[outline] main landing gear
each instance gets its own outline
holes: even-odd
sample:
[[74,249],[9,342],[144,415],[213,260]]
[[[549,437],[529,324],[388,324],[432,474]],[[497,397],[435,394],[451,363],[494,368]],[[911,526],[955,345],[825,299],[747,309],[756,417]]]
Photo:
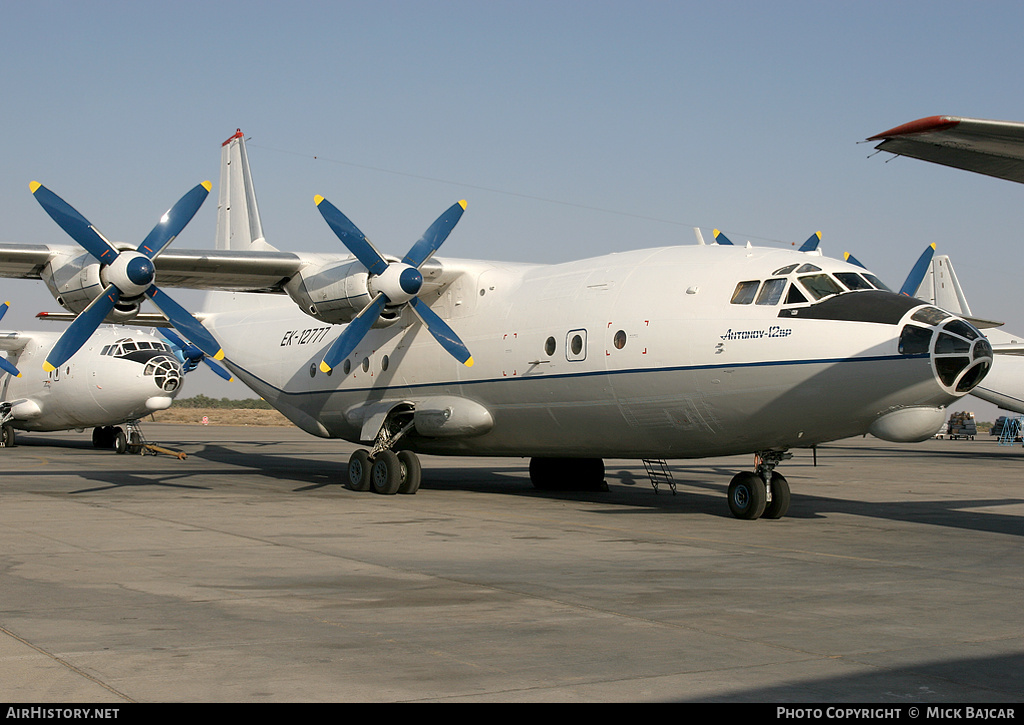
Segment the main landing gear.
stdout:
[[396,452],[392,449],[399,439],[413,427],[413,419],[409,411],[401,410],[389,415],[378,434],[371,450],[358,449],[352,453],[349,461],[345,483],[346,487],[355,491],[373,491],[383,495],[404,494],[414,494],[418,490],[422,477],[422,467],[418,456],[411,451],[403,450]]
[[789,483],[782,475],[774,471],[779,462],[792,456],[789,452],[767,451],[758,453],[754,472],[747,471],[738,473],[731,481],[728,490],[728,499],[730,510],[736,518],[751,520],[761,518],[777,519],[783,517],[789,509],[791,498]]

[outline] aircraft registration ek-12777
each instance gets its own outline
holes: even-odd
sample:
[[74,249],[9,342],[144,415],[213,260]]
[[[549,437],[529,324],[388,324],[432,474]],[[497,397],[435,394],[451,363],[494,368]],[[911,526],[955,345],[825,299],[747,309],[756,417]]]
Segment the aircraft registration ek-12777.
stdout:
[[147,332],[116,327],[100,327],[78,352],[60,366],[49,371],[43,370],[42,361],[61,335],[58,331],[35,332],[16,331],[0,332],[0,347],[9,357],[4,362],[4,371],[16,364],[21,376],[5,375],[0,385],[0,442],[4,446],[14,445],[15,429],[43,432],[93,428],[93,444],[100,448],[112,448],[119,453],[140,451],[142,443],[137,420],[156,411],[167,409],[181,389],[184,372],[172,346]]
[[215,250],[170,250],[95,243],[96,229],[64,203],[33,191],[48,212],[86,251],[67,245],[0,245],[0,276],[43,279],[64,308],[92,316],[62,347],[70,349],[104,310],[131,320],[145,296],[158,301],[153,260],[162,286],[210,289],[199,317],[215,341],[204,352],[224,352],[231,372],[301,428],[314,435],[363,443],[349,460],[347,485],[353,489],[412,493],[420,486],[420,454],[530,457],[530,476],[536,487],[603,487],[605,458],[669,460],[754,453],[753,470],[738,473],[729,484],[728,506],[739,519],[781,518],[790,506],[790,486],[775,467],[797,449],[868,432],[888,440],[915,441],[932,436],[945,421],[944,407],[975,388],[991,365],[991,348],[974,326],[914,299],[893,293],[864,269],[811,252],[724,243],[642,249],[561,264],[521,264],[440,258],[435,255],[466,207],[455,203],[402,258],[380,253],[348,218],[322,196],[313,201],[347,249],[331,255],[280,251],[264,240],[242,132],[223,143]]

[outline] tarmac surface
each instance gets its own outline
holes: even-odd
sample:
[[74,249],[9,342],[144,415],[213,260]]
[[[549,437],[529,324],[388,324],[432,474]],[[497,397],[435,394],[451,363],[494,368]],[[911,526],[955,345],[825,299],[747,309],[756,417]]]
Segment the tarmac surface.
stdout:
[[751,457],[669,462],[678,492],[653,488],[640,461],[606,461],[608,493],[564,494],[534,491],[524,459],[424,458],[424,484],[415,496],[349,492],[338,483],[353,445],[311,437],[295,429],[146,424],[147,439],[187,453],[187,457],[124,455],[92,449],[89,434],[19,434],[18,445],[0,452],[0,702],[47,703],[213,702],[562,702],[1013,703],[1024,700],[1024,447],[1000,445],[992,438],[896,445],[865,437],[847,440],[796,455],[780,467],[794,490],[790,514],[782,520],[739,521],[727,510],[726,487],[734,472],[751,466]]

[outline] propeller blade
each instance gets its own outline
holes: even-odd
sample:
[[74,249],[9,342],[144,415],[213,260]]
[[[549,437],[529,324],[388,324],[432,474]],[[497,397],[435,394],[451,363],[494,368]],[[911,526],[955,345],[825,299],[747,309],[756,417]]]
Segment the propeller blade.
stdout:
[[201,361],[207,365],[217,375],[229,382],[234,381],[231,373],[222,366],[212,361],[196,346],[182,338],[168,328],[157,328],[160,334],[180,350],[183,361],[187,365],[186,373],[194,370],[197,364]]
[[821,240],[822,235],[821,231],[818,231],[807,239],[799,249],[800,252],[811,252],[816,250]]
[[382,274],[387,267],[387,263],[365,236],[344,214],[322,196],[316,195],[314,200],[324,219],[350,252],[374,275]]
[[[21,375],[20,371],[4,357],[0,357],[0,369],[16,377],[20,377]],[[1,320],[10,307],[10,302],[4,302],[0,307],[0,318]]]
[[155,258],[184,228],[194,216],[205,200],[212,187],[211,182],[207,180],[197,185],[183,196],[177,203],[162,216],[160,220],[139,246],[137,250],[151,259]]
[[930,264],[936,248],[934,242],[924,251],[915,264],[900,290],[900,294],[910,296],[914,296],[921,284]]
[[223,359],[224,354],[220,345],[199,321],[186,310],[154,285],[147,289],[145,294],[165,315],[174,327],[182,331],[184,335],[205,353],[217,360]]
[[352,352],[377,320],[386,303],[387,297],[379,292],[376,297],[349,323],[327,351],[319,367],[322,372],[330,372],[337,364]]
[[403,258],[402,262],[418,268],[432,256],[446,239],[461,217],[467,206],[466,201],[462,200],[453,205],[448,209],[436,220]]
[[713,232],[716,243],[720,245],[732,245],[733,243],[719,230],[715,229]]
[[844,255],[844,260],[850,263],[860,267],[866,269],[865,265],[862,263],[851,254],[847,252]]
[[53,220],[80,245],[102,263],[109,264],[117,257],[118,251],[98,231],[93,225],[65,201],[37,181],[32,181],[29,188],[37,200]]
[[71,323],[48,354],[43,364],[43,368],[48,372],[60,366],[74,355],[95,331],[105,318],[113,309],[120,297],[120,293],[115,286],[110,285],[83,310]]
[[444,349],[461,363],[468,367],[472,367],[474,362],[469,350],[453,331],[428,305],[415,297],[409,302],[413,310],[431,334]]

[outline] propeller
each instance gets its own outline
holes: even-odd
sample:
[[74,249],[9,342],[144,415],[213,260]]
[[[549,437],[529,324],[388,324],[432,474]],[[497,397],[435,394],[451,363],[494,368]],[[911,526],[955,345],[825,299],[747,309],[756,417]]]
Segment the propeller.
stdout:
[[850,253],[846,252],[844,255],[844,260],[850,263],[860,267],[863,269],[867,269],[865,265],[862,263]]
[[[20,377],[21,375],[20,371],[4,357],[0,357],[0,369],[16,377]],[[10,307],[10,302],[4,302],[0,307],[0,318],[1,320]]]
[[369,288],[373,299],[347,326],[327,351],[320,365],[321,372],[329,372],[352,352],[378,319],[384,308],[407,304],[439,344],[452,356],[467,367],[472,367],[473,359],[468,349],[450,327],[425,303],[417,298],[424,281],[419,269],[437,250],[446,239],[461,217],[466,207],[465,200],[454,204],[438,217],[400,262],[388,263],[358,228],[339,210],[322,196],[316,195],[314,200],[324,219],[346,247],[370,273]]
[[205,353],[218,360],[223,358],[223,352],[214,338],[191,314],[156,287],[154,260],[173,240],[194,216],[206,198],[212,186],[209,181],[202,182],[188,192],[164,215],[135,251],[119,251],[86,219],[65,201],[41,184],[33,180],[29,189],[43,208],[56,223],[105,267],[106,287],[72,322],[47,356],[43,366],[48,371],[58,367],[75,354],[122,298],[130,299],[145,295],[164,313],[167,318]]
[[733,245],[732,241],[727,238],[720,230],[716,229],[713,232],[716,243],[720,245]]
[[182,338],[171,330],[166,328],[157,328],[158,332],[163,336],[176,348],[186,373],[190,372],[196,368],[200,362],[203,362],[220,377],[229,382],[233,380],[231,373],[220,365],[214,362],[198,347]]
[[919,288],[928,269],[937,246],[933,243],[926,248],[917,261],[909,274],[900,290],[900,294],[913,297]]
[[811,252],[816,250],[821,240],[822,236],[821,231],[817,231],[802,244],[798,251],[803,252]]

